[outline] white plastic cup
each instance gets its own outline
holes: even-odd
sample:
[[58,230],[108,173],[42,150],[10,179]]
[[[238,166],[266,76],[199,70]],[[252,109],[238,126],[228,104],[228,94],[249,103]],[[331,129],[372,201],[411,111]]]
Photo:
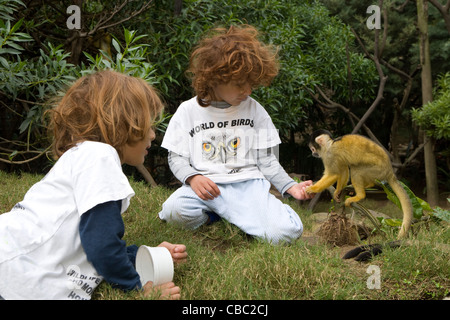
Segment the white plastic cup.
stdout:
[[138,248],[136,259],[136,269],[140,277],[142,287],[149,281],[152,281],[154,286],[160,285],[172,281],[174,273],[173,259],[168,249],[164,247],[151,247],[143,245]]

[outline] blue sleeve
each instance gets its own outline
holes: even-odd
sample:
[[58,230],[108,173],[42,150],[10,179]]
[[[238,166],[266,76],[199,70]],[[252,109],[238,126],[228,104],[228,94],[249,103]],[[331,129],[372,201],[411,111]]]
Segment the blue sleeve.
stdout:
[[137,246],[131,246],[127,247],[125,242],[122,238],[125,231],[123,220],[121,214],[121,200],[117,201],[112,201],[100,204],[81,215],[79,230],[82,245],[89,261],[103,278],[114,287],[127,291],[141,288],[140,278],[135,268],[135,259],[137,250]]

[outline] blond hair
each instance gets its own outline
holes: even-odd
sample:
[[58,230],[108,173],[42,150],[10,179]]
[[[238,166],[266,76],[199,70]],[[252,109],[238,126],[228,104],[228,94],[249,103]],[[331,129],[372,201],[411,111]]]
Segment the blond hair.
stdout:
[[53,156],[58,159],[63,153],[81,141],[95,141],[109,144],[114,147],[122,159],[122,147],[126,144],[133,144],[145,138],[156,119],[163,109],[163,105],[156,91],[144,80],[110,70],[104,70],[80,78],[70,87],[62,98],[58,101],[53,109],[49,110],[50,118],[49,130],[53,136]]
[[279,68],[277,57],[277,53],[274,47],[266,45],[258,40],[259,33],[254,27],[247,25],[237,27],[232,25],[229,29],[219,28],[214,29],[206,37],[201,40],[191,55],[189,68],[187,72],[192,79],[192,85],[197,95],[198,102],[202,106],[209,106],[213,95],[213,87],[217,85],[233,82],[241,85],[247,83],[254,88],[263,85],[268,86],[274,77],[278,74]]

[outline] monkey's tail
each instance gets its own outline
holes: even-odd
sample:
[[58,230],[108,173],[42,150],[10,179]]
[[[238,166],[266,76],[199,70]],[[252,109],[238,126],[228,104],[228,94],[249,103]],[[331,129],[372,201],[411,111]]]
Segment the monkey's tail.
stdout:
[[403,220],[401,228],[398,235],[398,238],[401,239],[406,237],[412,222],[413,216],[413,211],[411,201],[408,195],[405,190],[398,181],[394,175],[388,181],[389,184],[394,192],[397,196],[400,202],[402,208],[403,214]]

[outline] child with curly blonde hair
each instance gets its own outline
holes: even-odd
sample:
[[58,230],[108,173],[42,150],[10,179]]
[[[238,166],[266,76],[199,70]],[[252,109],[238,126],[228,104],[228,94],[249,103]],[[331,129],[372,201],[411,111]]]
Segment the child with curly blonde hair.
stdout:
[[253,89],[263,85],[269,85],[278,72],[277,54],[273,49],[258,40],[258,32],[254,27],[246,26],[214,29],[210,35],[202,39],[192,54],[188,71],[192,78],[192,85],[196,93],[195,97],[181,104],[169,123],[162,145],[169,150],[169,165],[176,178],[184,184],[165,201],[159,216],[162,220],[193,229],[222,217],[250,235],[272,243],[289,242],[299,237],[303,229],[300,218],[294,210],[269,193],[271,183],[284,195],[290,195],[298,199],[310,199],[304,189],[313,182],[297,183],[287,175],[275,156],[274,149],[281,142],[277,131],[265,109],[250,96]]
[[[121,215],[128,207],[134,192],[122,170],[122,164],[137,165],[142,164],[155,134],[152,127],[154,121],[164,107],[154,89],[143,80],[113,71],[101,71],[84,77],[76,81],[50,112],[50,127],[53,134],[53,150],[57,161],[48,174],[28,191],[22,201],[16,204],[11,211],[0,215],[0,295],[5,299],[90,299],[93,291],[103,279],[113,286],[125,290],[143,290],[146,295],[159,291],[165,297],[180,298],[180,288],[170,282],[154,288],[151,282],[141,285],[140,278],[134,266],[137,246],[127,246],[123,239],[124,225]],[[183,261],[187,255],[185,246],[164,242],[159,245],[168,248],[175,262]]]

